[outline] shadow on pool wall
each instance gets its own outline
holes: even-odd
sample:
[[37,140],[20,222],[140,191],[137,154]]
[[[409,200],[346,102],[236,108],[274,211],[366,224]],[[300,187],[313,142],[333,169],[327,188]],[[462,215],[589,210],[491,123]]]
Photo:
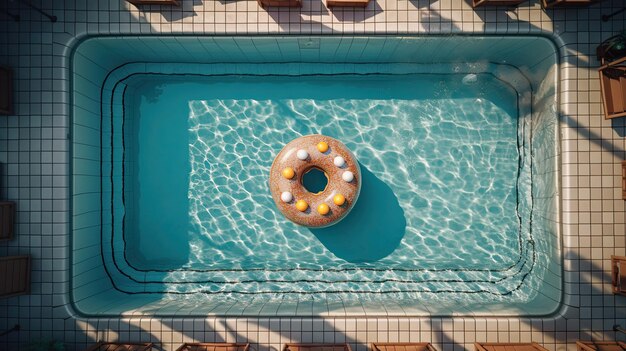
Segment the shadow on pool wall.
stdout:
[[360,164],[362,176],[362,186],[359,198],[351,212],[340,222],[330,227],[314,229],[310,229],[323,245],[336,256],[349,262],[374,262],[391,254],[399,245],[404,236],[407,222],[403,211],[396,196],[391,188],[363,165]]

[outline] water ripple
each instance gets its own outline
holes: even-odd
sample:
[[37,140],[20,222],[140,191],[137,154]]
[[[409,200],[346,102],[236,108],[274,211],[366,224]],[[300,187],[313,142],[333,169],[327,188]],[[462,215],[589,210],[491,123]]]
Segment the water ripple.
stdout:
[[[528,268],[528,247],[520,248],[520,240],[528,236],[529,198],[520,209],[517,196],[530,193],[527,152],[518,145],[518,138],[528,138],[520,127],[523,123],[514,111],[502,106],[515,106],[517,96],[489,75],[477,74],[468,94],[459,92],[462,75],[449,77],[433,76],[378,77],[368,84],[416,90],[414,98],[388,96],[382,99],[361,90],[362,77],[344,77],[339,91],[346,90],[351,97],[210,98],[212,92],[235,91],[245,84],[254,85],[255,81],[243,81],[236,84],[218,80],[202,83],[208,98],[189,101],[189,159],[191,163],[189,178],[190,256],[184,270],[166,274],[148,273],[146,277],[167,282],[206,281],[198,284],[167,285],[168,290],[180,292],[227,292],[344,291],[399,292],[404,290],[433,292],[459,289],[459,281],[465,281],[460,290],[483,291],[498,295],[510,290]],[[351,263],[336,256],[306,228],[298,226],[285,219],[274,205],[267,186],[267,176],[274,157],[287,142],[300,136],[315,133],[324,134],[339,139],[350,148],[365,168],[390,187],[404,213],[406,228],[403,238],[392,253],[373,262]],[[281,88],[302,93],[324,83],[324,79],[311,77],[304,81],[296,78],[281,80]],[[310,271],[283,271],[297,268],[318,269],[312,277]],[[471,270],[485,267],[494,268],[492,272]],[[259,268],[256,272],[227,270]],[[489,97],[493,92],[501,101],[492,101]],[[155,282],[147,291],[162,285]],[[382,268],[372,272],[366,268]],[[329,268],[354,270],[335,271]]]

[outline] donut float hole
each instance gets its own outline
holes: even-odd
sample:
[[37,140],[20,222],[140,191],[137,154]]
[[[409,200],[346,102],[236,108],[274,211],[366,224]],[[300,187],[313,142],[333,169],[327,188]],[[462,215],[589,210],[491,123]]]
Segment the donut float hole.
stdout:
[[302,186],[309,192],[314,194],[318,194],[322,192],[326,189],[329,180],[327,174],[321,169],[316,167],[312,167],[303,174],[301,180]]

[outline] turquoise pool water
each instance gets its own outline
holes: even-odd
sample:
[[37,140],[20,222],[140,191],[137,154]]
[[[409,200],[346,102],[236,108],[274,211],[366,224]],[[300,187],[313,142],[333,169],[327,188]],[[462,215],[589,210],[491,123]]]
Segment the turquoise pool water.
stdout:
[[[146,80],[136,92],[137,100],[127,103],[137,107],[135,127],[129,161],[135,168],[133,173],[135,216],[127,216],[128,251],[138,253],[136,266],[142,268],[272,267],[281,268],[315,264],[322,266],[347,263],[372,263],[380,266],[471,267],[488,260],[495,268],[513,263],[519,252],[520,218],[528,209],[517,210],[520,152],[518,145],[518,121],[515,92],[490,76],[480,77],[480,83],[468,88],[461,83],[462,76],[409,75],[397,76],[367,76],[287,78],[283,77],[183,78],[157,76]],[[291,223],[278,212],[269,194],[267,177],[274,157],[287,142],[300,136],[315,133],[325,134],[343,141],[357,156],[364,170],[364,191],[352,214],[342,223],[327,229],[307,229]]]
[[[113,160],[123,161],[122,177],[113,179],[114,216],[121,223],[111,233],[125,239],[113,249],[154,291],[289,294],[333,293],[342,296],[356,293],[485,292],[495,295],[511,295],[534,265],[532,234],[529,229],[531,214],[529,152],[526,145],[527,132],[515,88],[489,73],[410,73],[399,73],[277,75],[273,74],[212,75],[151,72],[127,77],[119,106],[113,108]],[[290,222],[276,209],[269,192],[267,176],[274,157],[286,143],[299,136],[316,133],[328,135],[344,142],[358,158],[364,176],[361,197],[350,215],[338,225],[322,229],[309,229]]]
[[[556,311],[561,302],[562,269],[560,247],[558,95],[558,46],[546,38],[531,36],[428,36],[392,37],[365,36],[172,37],[92,37],[77,44],[72,58],[71,85],[72,118],[71,141],[72,195],[70,297],[74,308],[85,316],[155,315],[172,316],[317,316],[542,315]],[[293,138],[312,133],[323,133],[344,142],[358,158],[364,179],[360,198],[349,218],[330,228],[310,230],[287,221],[275,207],[269,193],[267,176],[274,156]]]

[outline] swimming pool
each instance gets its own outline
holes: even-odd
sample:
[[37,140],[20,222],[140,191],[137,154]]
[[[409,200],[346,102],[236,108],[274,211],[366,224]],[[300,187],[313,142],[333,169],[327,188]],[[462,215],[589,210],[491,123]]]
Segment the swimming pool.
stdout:
[[[545,314],[559,307],[561,276],[558,236],[558,220],[555,47],[546,39],[537,37],[191,38],[93,38],[78,44],[73,57],[73,285],[72,302],[81,313],[118,315],[123,313],[252,315],[369,314]],[[363,174],[361,197],[351,214],[338,225],[323,229],[308,229],[289,222],[274,207],[266,182],[270,164],[283,145],[300,135],[322,133],[340,139],[357,155]]]

